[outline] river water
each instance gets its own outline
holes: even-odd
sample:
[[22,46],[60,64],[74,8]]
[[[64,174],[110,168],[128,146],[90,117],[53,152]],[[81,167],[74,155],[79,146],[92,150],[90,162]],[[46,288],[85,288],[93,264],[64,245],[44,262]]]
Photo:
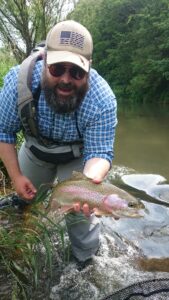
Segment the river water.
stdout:
[[117,132],[115,146],[115,156],[114,165],[122,165],[136,170],[139,172],[160,174],[165,177],[169,180],[169,104],[163,107],[150,105],[148,106],[134,107],[128,108],[126,103],[119,110],[118,116],[119,118],[119,124],[117,128]]

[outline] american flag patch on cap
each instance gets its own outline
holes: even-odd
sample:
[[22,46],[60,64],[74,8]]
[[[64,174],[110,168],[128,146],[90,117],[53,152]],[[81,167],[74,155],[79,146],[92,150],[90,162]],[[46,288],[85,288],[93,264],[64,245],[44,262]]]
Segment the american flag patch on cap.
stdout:
[[60,44],[63,45],[70,45],[77,48],[83,49],[84,45],[84,36],[78,33],[70,31],[61,31],[60,38]]

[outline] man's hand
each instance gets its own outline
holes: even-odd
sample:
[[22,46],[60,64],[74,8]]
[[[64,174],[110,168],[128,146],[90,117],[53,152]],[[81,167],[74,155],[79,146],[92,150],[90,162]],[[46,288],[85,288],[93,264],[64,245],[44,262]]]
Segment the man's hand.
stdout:
[[13,181],[13,184],[16,191],[18,195],[22,198],[26,200],[32,200],[35,196],[37,191],[36,189],[31,182],[26,176],[20,175],[21,176],[17,176]]
[[18,195],[22,198],[26,200],[32,200],[35,196],[36,192],[35,188],[31,182],[27,177],[23,176],[20,170],[18,159],[17,155],[16,146],[15,144],[11,144],[0,142],[0,156],[7,170],[16,191]]
[[89,217],[92,211],[91,212],[87,203],[83,204],[83,205],[82,207],[78,201],[77,203],[76,203],[73,205],[74,209],[74,211],[78,213],[82,211],[86,217]]

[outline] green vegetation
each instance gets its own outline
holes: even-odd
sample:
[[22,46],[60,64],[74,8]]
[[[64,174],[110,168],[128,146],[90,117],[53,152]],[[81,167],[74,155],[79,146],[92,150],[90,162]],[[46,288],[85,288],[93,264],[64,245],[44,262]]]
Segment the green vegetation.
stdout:
[[10,53],[9,52],[6,48],[1,48],[0,51],[0,87],[4,86],[3,85],[3,79],[4,77],[11,67],[15,65],[16,63],[15,59],[14,59],[12,54]]
[[52,278],[53,252],[54,248],[53,237],[58,246],[58,250],[61,245],[63,253],[63,260],[65,263],[66,259],[64,248],[65,246],[65,225],[61,225],[62,215],[57,218],[48,217],[47,200],[44,204],[44,197],[46,200],[46,194],[39,192],[33,204],[26,207],[22,212],[12,207],[0,211],[0,267],[1,273],[6,274],[8,281],[6,284],[11,285],[8,289],[8,296],[12,295],[11,299],[30,299],[30,295],[35,290],[42,287],[39,286],[40,278],[45,275]]
[[80,22],[88,28],[92,33],[94,41],[94,50],[93,65],[108,81],[115,92],[118,99],[124,101],[126,100],[132,103],[139,102],[145,103],[149,102],[160,103],[165,103],[169,102],[169,7],[169,0],[100,0],[80,0],[72,14],[68,17]]

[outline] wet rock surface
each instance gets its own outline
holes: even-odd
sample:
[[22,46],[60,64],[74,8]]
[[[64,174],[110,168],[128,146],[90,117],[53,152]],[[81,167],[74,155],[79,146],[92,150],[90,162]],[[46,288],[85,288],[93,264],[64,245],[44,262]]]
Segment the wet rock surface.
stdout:
[[133,243],[116,233],[112,235],[105,233],[105,228],[101,236],[101,246],[99,252],[85,268],[79,271],[78,266],[75,262],[70,262],[63,270],[59,283],[54,285],[51,290],[49,299],[58,300],[69,299],[76,300],[74,299],[86,300],[90,299],[95,300],[100,300],[116,291],[141,281],[162,278],[169,278],[169,273],[160,272],[151,270],[145,271],[139,261],[142,256],[140,249],[136,247]]

